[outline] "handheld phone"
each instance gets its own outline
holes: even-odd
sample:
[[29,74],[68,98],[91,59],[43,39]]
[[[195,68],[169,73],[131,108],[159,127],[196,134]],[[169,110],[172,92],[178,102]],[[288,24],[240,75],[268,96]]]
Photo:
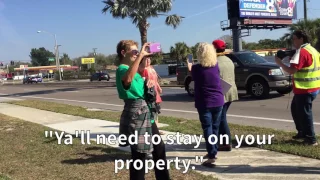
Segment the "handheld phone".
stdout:
[[152,53],[162,52],[161,51],[161,44],[159,43],[153,43],[151,44],[150,44],[149,48],[149,52]]
[[193,55],[192,54],[188,54],[188,62],[191,63],[193,62]]

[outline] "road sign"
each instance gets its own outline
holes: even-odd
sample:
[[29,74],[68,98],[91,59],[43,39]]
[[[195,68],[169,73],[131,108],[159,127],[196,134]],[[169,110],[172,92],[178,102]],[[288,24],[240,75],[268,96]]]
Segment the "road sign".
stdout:
[[81,58],[82,65],[83,64],[91,64],[95,63],[95,58]]
[[50,61],[54,61],[56,59],[53,57],[49,57],[48,60]]

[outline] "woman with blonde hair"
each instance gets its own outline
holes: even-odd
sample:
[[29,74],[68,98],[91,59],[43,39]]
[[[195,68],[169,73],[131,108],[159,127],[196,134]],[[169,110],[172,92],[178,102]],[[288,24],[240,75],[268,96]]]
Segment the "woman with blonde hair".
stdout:
[[[221,86],[220,81],[220,77],[216,51],[213,45],[208,43],[200,43],[197,50],[197,56],[200,63],[192,65],[192,64],[188,62],[188,68],[191,73],[194,83],[194,88],[195,92],[194,96],[195,100],[195,107],[198,112],[206,143],[207,156],[208,160],[201,164],[208,167],[213,167],[215,162],[218,149],[218,145],[213,143],[216,141],[214,137],[218,138],[220,122],[221,118],[220,118],[224,103],[224,97]],[[210,136],[211,142],[209,139]]]

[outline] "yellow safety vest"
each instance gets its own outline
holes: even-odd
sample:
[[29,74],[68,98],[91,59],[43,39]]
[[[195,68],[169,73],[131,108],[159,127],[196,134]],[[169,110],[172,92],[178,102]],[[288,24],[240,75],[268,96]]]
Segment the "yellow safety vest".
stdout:
[[312,56],[312,64],[308,67],[303,68],[298,71],[294,74],[294,79],[295,87],[299,89],[311,89],[320,87],[320,53],[314,48],[309,44],[308,44],[301,48],[307,50]]

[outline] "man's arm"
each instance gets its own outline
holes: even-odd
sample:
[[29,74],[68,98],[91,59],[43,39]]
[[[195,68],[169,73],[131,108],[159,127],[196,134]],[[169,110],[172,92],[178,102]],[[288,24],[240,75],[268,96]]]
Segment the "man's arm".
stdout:
[[275,60],[276,63],[285,71],[290,74],[294,74],[295,73],[299,70],[306,66],[310,66],[312,63],[312,57],[308,52],[307,50],[303,49],[301,49],[297,55],[297,56],[295,55],[293,60],[290,61],[290,67],[289,67],[282,62],[282,60],[276,57]]
[[297,72],[299,70],[293,65],[292,65],[289,67],[282,62],[281,59],[278,58],[278,60],[276,60],[276,63],[285,71],[290,74],[293,74]]

